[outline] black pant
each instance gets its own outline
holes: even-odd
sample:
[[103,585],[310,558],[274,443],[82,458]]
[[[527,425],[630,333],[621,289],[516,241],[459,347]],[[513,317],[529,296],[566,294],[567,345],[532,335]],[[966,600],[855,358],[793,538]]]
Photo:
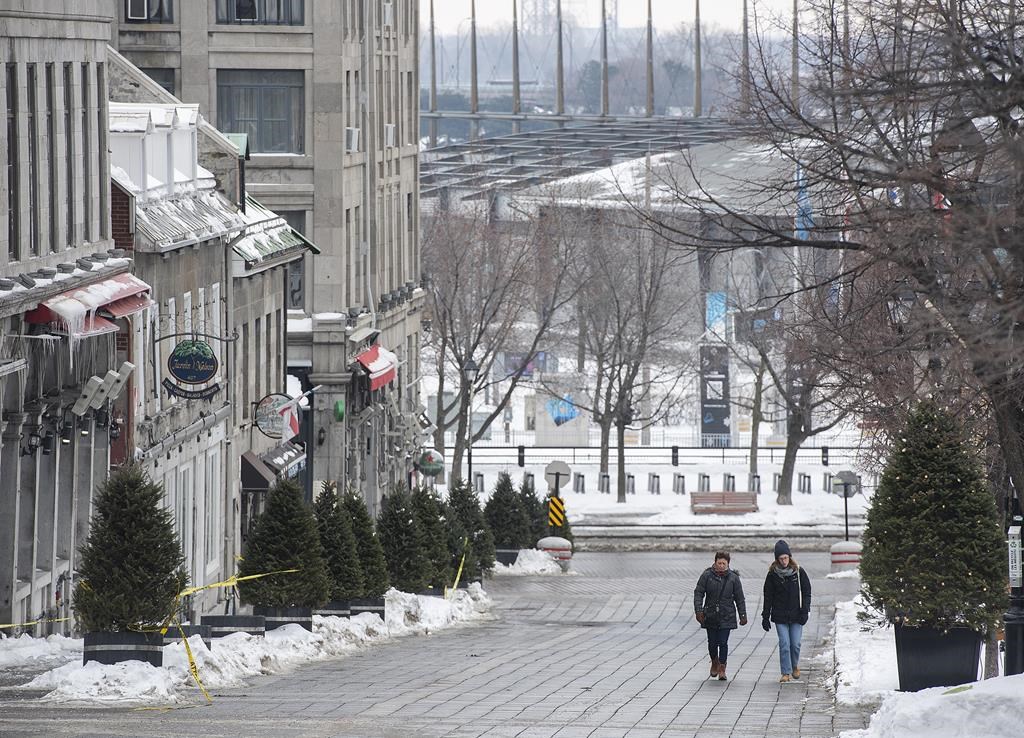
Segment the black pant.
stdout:
[[709,653],[712,659],[716,658],[723,664],[727,662],[728,648],[728,641],[731,630],[727,628],[721,628],[717,629],[706,629],[707,634]]

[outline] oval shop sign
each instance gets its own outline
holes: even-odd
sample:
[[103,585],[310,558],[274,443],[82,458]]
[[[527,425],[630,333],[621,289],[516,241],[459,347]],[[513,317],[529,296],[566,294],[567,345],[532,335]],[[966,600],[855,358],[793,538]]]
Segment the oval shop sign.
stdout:
[[167,365],[169,374],[180,383],[194,385],[203,384],[213,379],[217,374],[219,367],[218,361],[210,345],[204,341],[196,340],[185,340],[177,344],[168,359]]

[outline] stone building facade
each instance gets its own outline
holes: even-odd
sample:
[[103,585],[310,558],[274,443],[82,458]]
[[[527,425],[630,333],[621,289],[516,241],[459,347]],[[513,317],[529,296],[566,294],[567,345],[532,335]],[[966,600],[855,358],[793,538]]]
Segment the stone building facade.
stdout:
[[[5,118],[0,134],[0,274],[0,618],[5,623],[66,617],[78,550],[87,535],[93,489],[106,477],[111,441],[120,431],[107,398],[119,395],[132,368],[116,359],[116,339],[124,325],[117,316],[128,302],[146,296],[149,286],[130,275],[131,261],[114,248],[109,217],[109,170],[106,129],[107,47],[110,31],[110,4],[105,0],[37,0],[28,8],[0,7],[0,68],[4,76],[0,91]],[[67,629],[60,623],[37,626],[35,632]]]
[[[153,0],[145,4],[117,0],[112,44],[128,59],[202,112],[221,132],[247,134],[252,157],[244,164],[247,191],[317,243],[323,253],[289,269],[289,369],[306,390],[318,385],[304,424],[311,469],[306,476],[310,494],[320,480],[345,480],[362,488],[372,508],[388,483],[404,478],[420,440],[412,418],[419,409],[419,317],[423,302],[418,233],[418,2],[414,0],[367,2],[361,0],[264,2]],[[367,350],[380,357],[394,356],[390,379],[372,390]]]

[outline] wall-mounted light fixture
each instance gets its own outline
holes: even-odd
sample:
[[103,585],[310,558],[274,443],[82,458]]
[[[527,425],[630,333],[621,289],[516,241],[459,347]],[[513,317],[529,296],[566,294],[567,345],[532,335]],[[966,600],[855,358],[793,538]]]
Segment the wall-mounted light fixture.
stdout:
[[327,435],[326,431],[324,427],[320,427],[317,433],[317,445],[321,446],[325,443]]
[[41,447],[43,455],[50,455],[53,449],[55,440],[55,433],[51,430],[47,430],[42,437]]
[[[41,444],[42,438],[37,431],[32,431],[27,438],[27,447],[21,447],[20,454],[22,456],[34,456]],[[24,439],[24,434],[21,435]]]

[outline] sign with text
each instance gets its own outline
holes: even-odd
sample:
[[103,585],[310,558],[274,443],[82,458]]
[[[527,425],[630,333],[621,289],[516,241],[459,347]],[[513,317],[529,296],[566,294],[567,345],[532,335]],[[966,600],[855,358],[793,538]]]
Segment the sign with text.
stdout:
[[256,407],[254,414],[254,425],[266,436],[273,439],[281,439],[284,434],[284,418],[280,409],[286,404],[292,401],[292,398],[280,393],[268,394],[260,400]]
[[211,380],[217,375],[219,368],[219,362],[212,348],[207,342],[199,340],[184,340],[177,344],[168,358],[167,365],[169,374],[178,382],[182,384],[192,385],[205,384]]
[[729,348],[724,345],[705,345],[700,346],[700,402],[702,446],[724,445],[720,441],[728,437],[731,431],[729,379]]
[[1008,534],[1009,571],[1010,587],[1022,587],[1022,558],[1021,535],[1021,526],[1010,526]]

